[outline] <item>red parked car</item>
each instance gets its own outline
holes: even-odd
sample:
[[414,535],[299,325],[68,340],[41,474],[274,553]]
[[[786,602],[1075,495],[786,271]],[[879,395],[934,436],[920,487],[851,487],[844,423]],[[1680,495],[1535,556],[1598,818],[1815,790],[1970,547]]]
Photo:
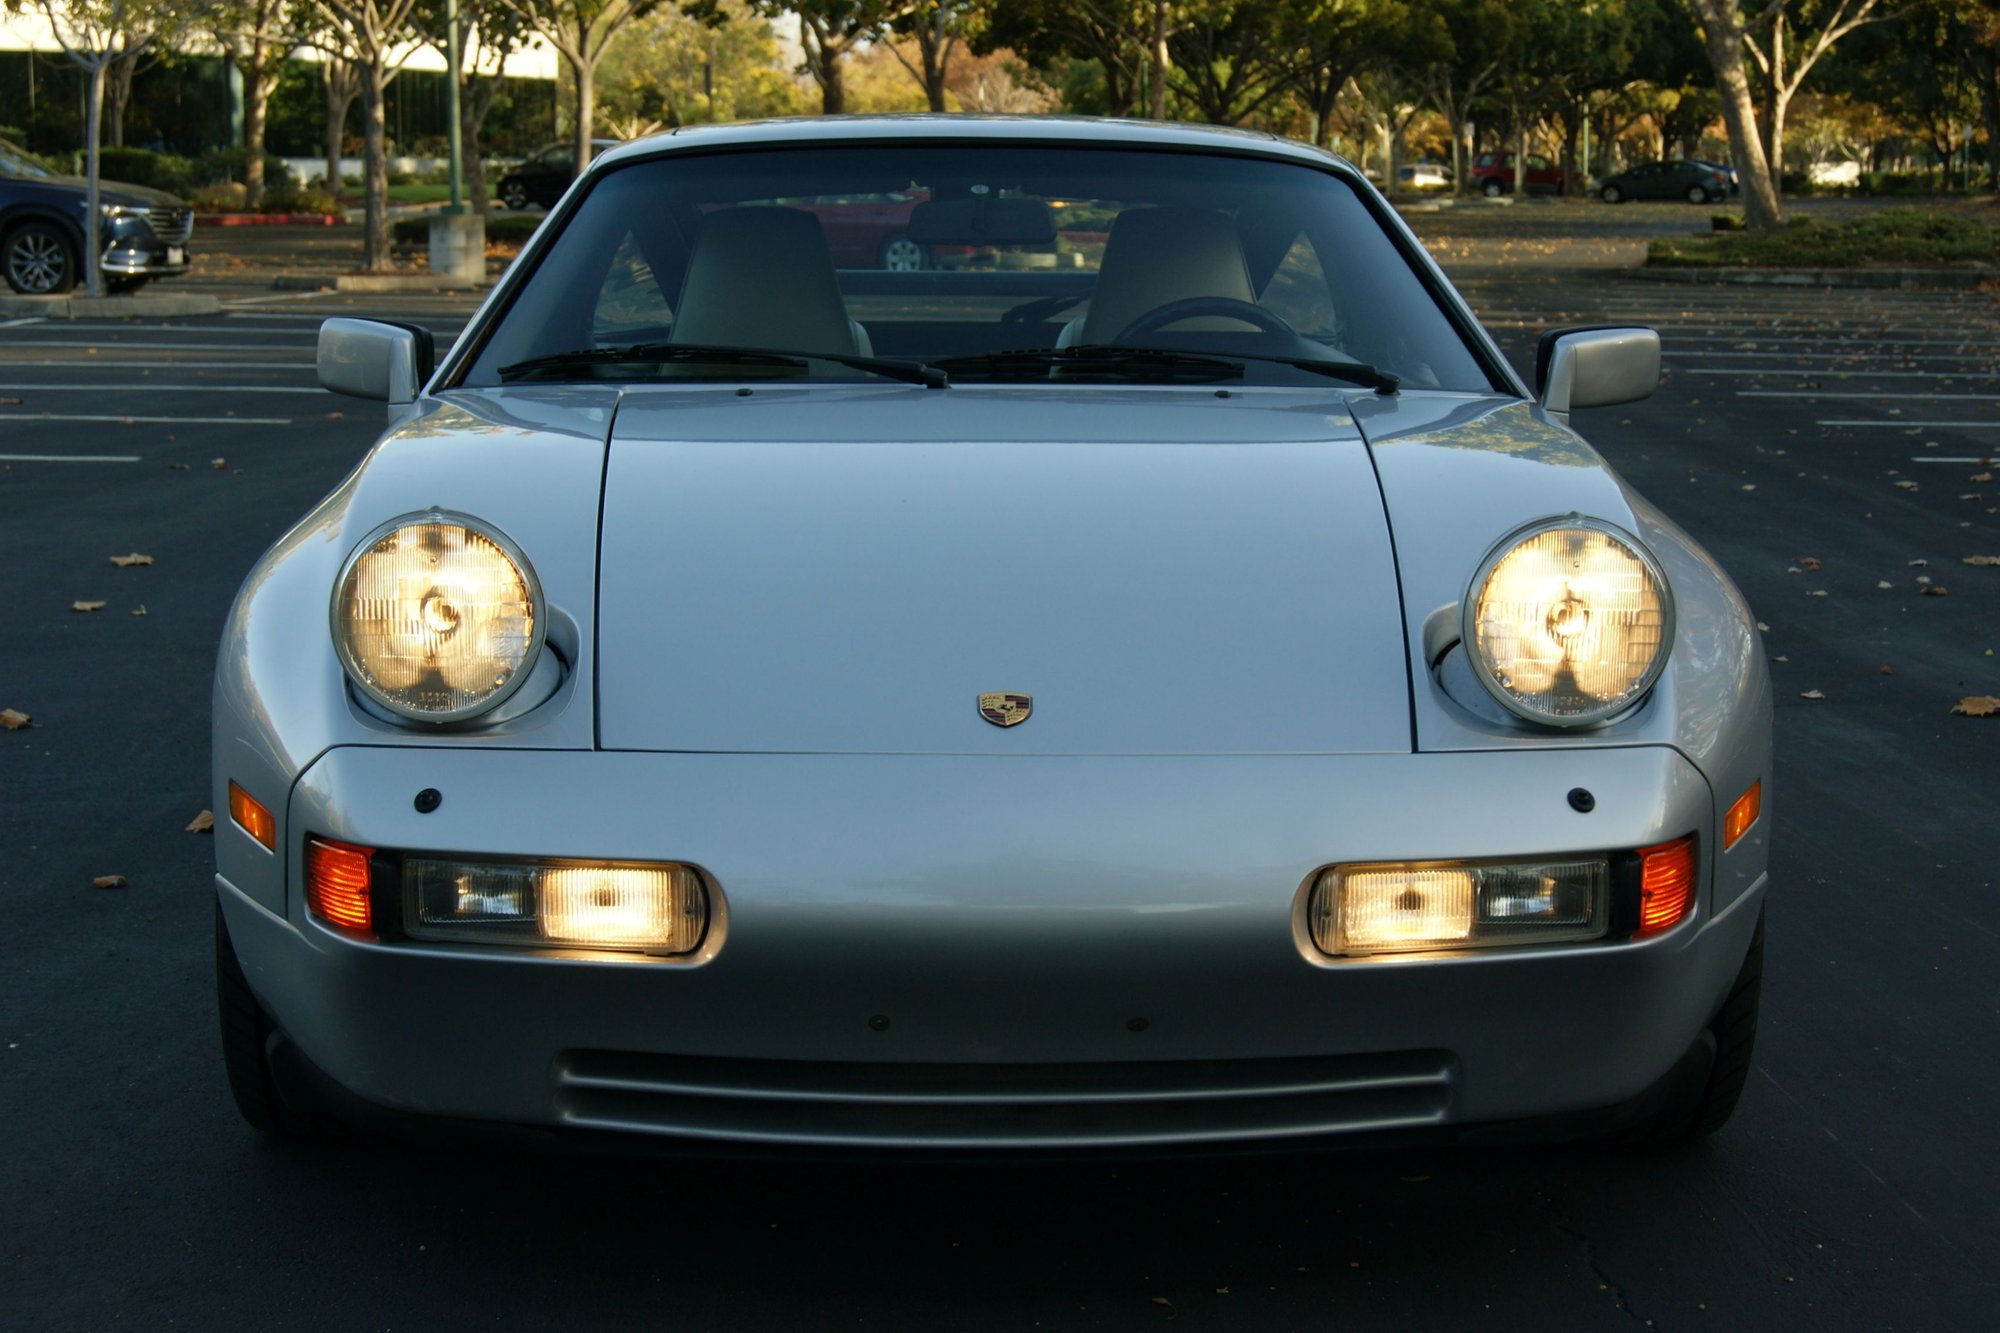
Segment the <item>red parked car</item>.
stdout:
[[[1516,174],[1514,154],[1489,152],[1479,153],[1468,175],[1469,180],[1488,198],[1514,192]],[[1564,190],[1565,173],[1560,165],[1539,154],[1528,154],[1525,159],[1524,186],[1528,194],[1561,194]],[[1573,172],[1568,174],[1581,189],[1583,177]]]

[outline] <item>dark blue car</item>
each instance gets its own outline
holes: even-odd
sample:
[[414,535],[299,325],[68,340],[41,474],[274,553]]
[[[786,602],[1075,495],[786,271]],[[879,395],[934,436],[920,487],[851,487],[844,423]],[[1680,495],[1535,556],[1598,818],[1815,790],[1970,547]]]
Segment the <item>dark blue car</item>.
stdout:
[[[53,295],[70,291],[83,280],[88,186],[83,178],[65,174],[11,142],[0,140],[0,272],[13,292],[30,295]],[[144,186],[100,180],[99,259],[110,291],[130,291],[152,278],[179,275],[189,268],[188,244],[194,223],[191,207],[171,194]]]

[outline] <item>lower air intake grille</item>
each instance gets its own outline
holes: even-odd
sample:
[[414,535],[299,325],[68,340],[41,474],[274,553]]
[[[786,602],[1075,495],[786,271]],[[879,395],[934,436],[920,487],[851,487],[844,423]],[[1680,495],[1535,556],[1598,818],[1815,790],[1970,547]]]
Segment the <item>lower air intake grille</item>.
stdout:
[[1039,1065],[803,1062],[570,1051],[555,1060],[555,1108],[566,1123],[580,1127],[756,1142],[919,1148],[989,1148],[1148,1145],[1270,1139],[1432,1125],[1443,1122],[1451,1102],[1457,1064],[1448,1053],[1429,1051],[1347,1057]]

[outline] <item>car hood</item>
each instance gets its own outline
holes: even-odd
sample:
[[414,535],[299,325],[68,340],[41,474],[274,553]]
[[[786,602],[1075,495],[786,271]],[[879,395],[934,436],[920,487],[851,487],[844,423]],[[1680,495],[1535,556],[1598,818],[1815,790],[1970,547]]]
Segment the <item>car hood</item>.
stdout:
[[[597,618],[598,741],[604,748],[675,751],[1049,754],[1406,752],[1411,748],[1408,673],[1394,559],[1376,473],[1343,394],[1292,390],[957,388],[943,392],[872,386],[630,391],[618,407],[604,480]],[[982,719],[978,697],[989,692],[1031,696],[1029,720],[1003,729]]]
[[[168,192],[147,186],[100,178],[100,202],[131,207],[153,208],[160,207],[187,207],[185,201]],[[87,178],[80,176],[60,176],[38,179],[36,184],[61,188],[65,193],[73,189],[80,195],[87,191]]]

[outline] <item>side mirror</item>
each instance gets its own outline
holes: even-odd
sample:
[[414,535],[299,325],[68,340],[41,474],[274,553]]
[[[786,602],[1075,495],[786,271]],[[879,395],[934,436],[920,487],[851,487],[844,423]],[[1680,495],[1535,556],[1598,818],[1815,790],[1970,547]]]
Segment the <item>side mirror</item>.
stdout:
[[317,343],[317,373],[320,386],[333,392],[395,404],[412,403],[436,364],[433,334],[423,326],[359,319],[336,318],[323,321]]
[[1661,355],[1659,335],[1653,329],[1640,327],[1605,327],[1581,329],[1556,329],[1543,334],[1537,347],[1536,392],[1542,407],[1549,412],[1567,414],[1572,410],[1638,401],[1651,395],[1659,383]]

